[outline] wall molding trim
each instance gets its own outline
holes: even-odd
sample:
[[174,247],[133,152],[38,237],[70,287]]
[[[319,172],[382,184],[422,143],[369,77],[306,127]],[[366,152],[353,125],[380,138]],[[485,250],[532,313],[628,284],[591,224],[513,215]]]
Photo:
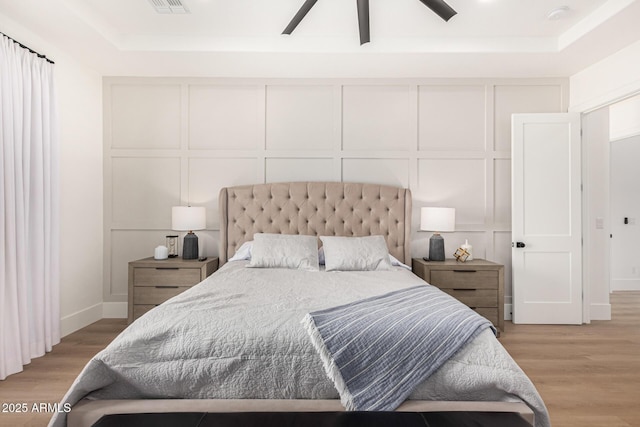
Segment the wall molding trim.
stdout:
[[103,301],[111,303],[126,302],[128,262],[153,255],[153,248],[165,242],[165,236],[171,233],[171,206],[192,204],[207,207],[207,228],[197,233],[204,256],[217,256],[219,240],[218,191],[224,186],[289,181],[332,181],[369,182],[410,188],[413,196],[412,256],[426,256],[429,234],[416,231],[420,206],[448,206],[457,208],[456,231],[448,236],[445,250],[450,254],[467,239],[474,247],[474,256],[505,264],[505,297],[511,296],[511,114],[529,112],[566,113],[569,101],[568,78],[463,78],[307,79],[105,77],[103,81],[104,129],[104,278]]

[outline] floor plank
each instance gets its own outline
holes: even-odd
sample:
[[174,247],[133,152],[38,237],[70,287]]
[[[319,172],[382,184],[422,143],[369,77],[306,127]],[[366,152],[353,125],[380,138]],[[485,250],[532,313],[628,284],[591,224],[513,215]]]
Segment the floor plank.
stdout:
[[[618,292],[611,295],[612,321],[596,321],[589,325],[575,326],[541,325],[515,325],[505,321],[505,333],[501,335],[500,341],[531,379],[547,404],[554,427],[640,427],[640,292]],[[31,411],[33,404],[57,403],[89,359],[107,345],[126,325],[125,319],[104,319],[66,337],[45,357],[35,359],[20,373],[0,382],[0,404],[27,404],[27,413],[0,413],[0,427],[45,427],[51,416],[49,412],[40,413]]]

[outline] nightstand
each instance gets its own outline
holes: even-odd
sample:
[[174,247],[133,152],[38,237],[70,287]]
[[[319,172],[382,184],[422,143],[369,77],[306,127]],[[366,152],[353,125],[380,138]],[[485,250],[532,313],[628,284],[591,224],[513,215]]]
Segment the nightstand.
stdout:
[[496,328],[502,331],[504,330],[504,269],[503,265],[480,259],[475,259],[471,261],[459,262],[454,259],[442,261],[428,261],[415,257],[412,261],[412,269],[415,274],[430,284],[451,295],[491,321]]
[[180,258],[173,258],[162,260],[156,260],[152,257],[129,262],[128,273],[128,323],[130,323],[151,309],[172,297],[181,293],[203,280],[217,270],[219,263],[218,258],[209,258],[205,261],[191,260],[184,260]]

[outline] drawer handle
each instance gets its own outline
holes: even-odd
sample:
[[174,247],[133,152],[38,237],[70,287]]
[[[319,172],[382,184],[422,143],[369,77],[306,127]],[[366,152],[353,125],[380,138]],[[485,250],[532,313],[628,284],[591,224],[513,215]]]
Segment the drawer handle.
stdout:
[[160,289],[176,289],[180,287],[178,286],[155,286],[155,288]]
[[463,291],[468,292],[475,291],[478,289],[472,288],[455,288],[452,290],[457,291]]
[[157,267],[154,269],[159,270],[179,270],[179,267]]
[[458,273],[475,273],[478,271],[476,270],[458,270],[454,269],[453,272]]

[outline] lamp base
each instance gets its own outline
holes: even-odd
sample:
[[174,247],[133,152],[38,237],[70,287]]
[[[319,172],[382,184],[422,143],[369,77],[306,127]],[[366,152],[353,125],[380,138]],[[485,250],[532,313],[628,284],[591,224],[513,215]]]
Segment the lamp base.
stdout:
[[186,260],[191,259],[197,259],[199,255],[198,240],[197,236],[191,231],[185,235],[183,242],[183,254],[182,258]]
[[445,259],[444,240],[440,234],[434,233],[429,241],[429,261],[444,261]]

